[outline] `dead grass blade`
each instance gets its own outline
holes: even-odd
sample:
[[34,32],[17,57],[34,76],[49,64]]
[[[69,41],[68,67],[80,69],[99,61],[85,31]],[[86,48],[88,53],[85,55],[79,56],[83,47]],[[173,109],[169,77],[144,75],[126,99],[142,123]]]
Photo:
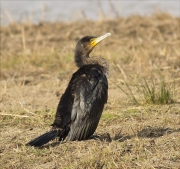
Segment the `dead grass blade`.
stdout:
[[10,116],[14,117],[27,118],[33,118],[35,117],[24,115],[20,115],[14,114],[2,113],[1,111],[0,115],[3,116]]

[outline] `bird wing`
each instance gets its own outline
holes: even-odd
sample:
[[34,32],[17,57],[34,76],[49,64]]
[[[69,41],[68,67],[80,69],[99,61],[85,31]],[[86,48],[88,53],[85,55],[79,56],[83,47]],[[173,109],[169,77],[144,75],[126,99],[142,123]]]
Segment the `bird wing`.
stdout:
[[108,84],[106,76],[104,75],[102,71],[99,67],[91,66],[85,66],[81,68],[73,75],[69,85],[73,87],[71,89],[74,97],[71,114],[71,121],[70,130],[68,136],[68,140],[81,140],[86,139],[92,135],[96,129],[105,104],[107,101],[107,94]]

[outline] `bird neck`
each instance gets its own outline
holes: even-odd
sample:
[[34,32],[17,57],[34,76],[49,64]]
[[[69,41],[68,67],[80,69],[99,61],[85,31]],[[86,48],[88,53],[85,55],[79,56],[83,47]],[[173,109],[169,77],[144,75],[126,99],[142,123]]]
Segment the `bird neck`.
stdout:
[[89,54],[85,52],[81,51],[76,51],[75,54],[75,62],[77,67],[79,68],[87,64],[87,61],[89,57]]
[[104,73],[107,75],[108,75],[109,71],[109,66],[108,62],[104,59],[100,57],[89,57],[89,54],[81,52],[82,53],[75,53],[75,62],[78,68],[79,68],[86,65],[99,65]]

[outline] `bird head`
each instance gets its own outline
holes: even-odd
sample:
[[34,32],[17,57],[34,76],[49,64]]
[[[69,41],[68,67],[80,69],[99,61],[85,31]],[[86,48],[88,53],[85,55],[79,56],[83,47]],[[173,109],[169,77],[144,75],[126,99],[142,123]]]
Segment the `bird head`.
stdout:
[[111,35],[111,33],[107,33],[103,35],[98,37],[92,36],[86,36],[79,40],[76,46],[76,52],[82,52],[83,54],[87,54],[88,57],[89,54],[97,44],[107,37]]

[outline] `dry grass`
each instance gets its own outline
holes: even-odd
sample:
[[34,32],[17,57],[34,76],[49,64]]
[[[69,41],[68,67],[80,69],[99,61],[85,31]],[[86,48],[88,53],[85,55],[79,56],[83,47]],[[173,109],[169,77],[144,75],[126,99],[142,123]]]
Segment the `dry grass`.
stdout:
[[[34,168],[38,169],[43,168],[64,168],[69,169],[76,168],[80,169],[83,168],[125,168],[172,168],[176,169],[180,168],[180,73],[180,18],[176,18],[166,14],[155,14],[149,17],[133,16],[126,18],[118,18],[114,20],[107,20],[95,22],[87,21],[67,23],[43,23],[35,25],[29,23],[21,24],[15,24],[5,27],[1,27],[1,85],[0,108],[0,124],[1,138],[0,153],[1,157],[0,162],[0,168],[27,168]],[[72,73],[77,69],[73,62],[73,52],[77,40],[86,35],[100,35],[109,31],[113,35],[97,46],[91,55],[100,55],[106,58],[110,64],[109,89],[109,99],[104,111],[97,130],[96,129],[97,138],[78,142],[64,142],[58,145],[55,141],[39,149],[24,146],[29,140],[48,130],[54,118],[55,111],[60,97],[67,85]],[[161,91],[161,81],[167,86],[166,90],[171,94],[167,104],[160,104],[156,101],[153,103],[148,101],[150,96],[142,92],[144,78],[150,88],[153,86],[157,91]],[[131,95],[137,99],[137,105],[132,102]],[[148,97],[143,99],[143,94]],[[127,95],[130,91],[131,96]]]

